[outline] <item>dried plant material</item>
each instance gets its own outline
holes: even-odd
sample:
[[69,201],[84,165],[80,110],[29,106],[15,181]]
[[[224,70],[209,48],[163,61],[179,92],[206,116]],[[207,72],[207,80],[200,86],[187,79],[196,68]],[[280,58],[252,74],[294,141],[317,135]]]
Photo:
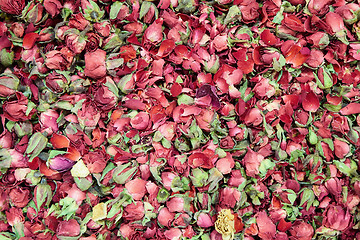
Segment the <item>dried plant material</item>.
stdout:
[[230,209],[222,209],[218,215],[215,223],[215,227],[216,231],[222,235],[223,240],[230,240],[234,239],[235,230],[235,226],[234,215],[232,214]]
[[92,220],[96,222],[97,221],[105,219],[107,216],[107,205],[104,203],[102,202],[93,207],[92,218]]
[[359,240],[360,161],[360,1],[308,0],[217,0],[213,1],[187,0],[0,0],[0,143],[0,239],[154,239],[281,239],[301,240],[337,238]]
[[84,163],[83,160],[78,161],[72,168],[71,171],[72,176],[75,177],[87,177],[90,173],[87,167]]

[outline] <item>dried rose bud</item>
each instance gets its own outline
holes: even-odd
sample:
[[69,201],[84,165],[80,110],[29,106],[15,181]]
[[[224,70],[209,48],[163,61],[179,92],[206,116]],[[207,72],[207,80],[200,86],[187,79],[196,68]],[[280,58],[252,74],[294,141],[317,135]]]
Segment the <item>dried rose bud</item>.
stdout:
[[170,195],[170,194],[165,188],[161,188],[163,189],[160,189],[157,195],[157,199],[159,203],[163,203],[167,201]]
[[66,35],[66,44],[69,49],[76,54],[80,54],[85,48],[87,43],[84,37],[79,34],[73,33],[71,33]]
[[117,89],[115,82],[108,76],[103,79],[104,80],[98,82],[99,84],[97,88],[94,87],[94,100],[100,109],[104,110],[108,110],[113,108],[116,104],[118,100],[118,91],[111,90],[113,89]]
[[104,50],[98,49],[96,51],[92,52],[87,52],[85,55],[85,68],[84,72],[86,76],[96,79],[104,77],[106,74],[106,62],[105,64],[106,57],[106,53]]
[[335,12],[336,13],[340,15],[344,20],[346,23],[350,24],[354,24],[358,19],[358,14],[360,10],[360,8],[358,4],[354,3],[351,3],[344,5],[337,8]]
[[4,0],[0,1],[0,7],[2,11],[9,14],[20,15],[25,7],[25,0]]
[[25,221],[25,217],[24,217],[22,209],[20,208],[13,207],[12,209],[11,207],[9,211],[6,211],[6,217],[9,225],[11,226],[15,226],[17,224]]
[[61,172],[69,171],[76,162],[73,161],[64,157],[58,155],[58,156],[55,157],[49,160],[49,167],[54,170]]
[[143,130],[147,128],[148,128],[149,124],[151,124],[150,118],[148,113],[144,112],[139,112],[138,114],[131,119],[130,123],[132,127],[139,130]]
[[29,8],[25,8],[25,11],[23,12],[24,18],[27,22],[35,24],[39,23],[42,20],[43,16],[44,8],[42,4],[41,3],[35,4],[33,2]]
[[16,168],[28,167],[28,158],[24,156],[21,152],[19,152],[15,149],[1,149],[0,151],[1,161],[2,159],[1,166],[3,168],[7,168],[11,167]]
[[341,183],[338,178],[330,178],[325,184],[325,185],[329,192],[335,196],[335,197],[339,197],[342,191],[342,187]]
[[42,206],[44,206],[48,207],[52,199],[53,195],[51,187],[47,184],[46,180],[42,179],[41,183],[36,186],[34,192],[34,201],[38,211],[39,210],[40,210]]
[[294,239],[312,239],[313,234],[314,236],[314,231],[313,227],[309,224],[304,222],[300,222],[302,223],[296,225],[292,227],[289,231],[291,235]]
[[46,58],[45,63],[46,67],[50,69],[65,70],[69,68],[71,64],[73,58],[72,56],[68,57],[66,56],[69,55],[68,51],[71,51],[66,47],[59,50],[53,50],[46,53]]
[[94,27],[97,32],[102,36],[104,37],[108,37],[110,33],[111,27],[111,25],[109,21],[104,21],[102,22],[94,23]]
[[28,108],[28,106],[27,108],[29,102],[27,98],[24,94],[20,92],[16,92],[16,96],[17,100],[10,101],[6,101],[3,105],[4,116],[11,121],[25,121],[31,119],[32,115],[36,112],[36,109],[32,109],[27,115]]
[[86,101],[87,102],[83,102],[81,109],[79,109],[77,113],[78,119],[79,122],[82,127],[95,128],[100,118],[100,112],[97,106],[94,102]]
[[[1,75],[0,80],[0,96],[5,97],[7,97],[15,93],[18,88],[19,84],[19,80],[16,76],[12,74],[7,74],[5,73]],[[2,54],[0,57],[1,58],[2,58]]]
[[342,231],[346,229],[349,225],[351,220],[351,215],[348,209],[344,210],[344,208],[340,206],[330,205],[324,214],[324,218],[322,224],[327,227],[335,230]]
[[45,131],[49,134],[52,134],[53,132],[57,132],[59,128],[58,125],[57,120],[59,116],[59,115],[55,110],[49,109],[46,111],[41,113],[39,118],[40,124]]
[[100,44],[100,42],[101,38],[95,33],[88,33],[86,34],[87,38],[86,46],[85,48],[87,52],[93,52],[97,50]]

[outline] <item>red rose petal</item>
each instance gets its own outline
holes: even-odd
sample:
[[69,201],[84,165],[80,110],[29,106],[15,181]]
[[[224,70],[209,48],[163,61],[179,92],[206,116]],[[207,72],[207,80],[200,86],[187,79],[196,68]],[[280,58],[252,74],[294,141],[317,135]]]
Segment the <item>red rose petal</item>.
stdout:
[[292,227],[292,223],[291,222],[287,222],[282,218],[279,222],[277,228],[278,230],[282,232],[286,232],[288,230]]
[[237,233],[243,230],[244,228],[244,223],[242,221],[241,216],[240,218],[236,212],[234,215],[234,223],[235,221],[234,225],[236,233]]
[[71,146],[68,149],[68,153],[63,156],[69,159],[74,161],[78,161],[81,157],[80,152],[75,148]]
[[58,149],[62,148],[66,148],[69,147],[70,143],[70,140],[66,137],[65,136],[54,133],[50,140],[50,142],[53,146],[54,148]]
[[311,91],[312,92],[307,93],[302,103],[302,105],[305,111],[314,112],[316,112],[320,106],[320,103],[318,98],[315,94],[315,93]]
[[253,51],[253,52],[252,56],[255,64],[259,65],[263,65],[263,62],[261,60],[261,56],[260,51],[261,47],[260,46],[256,47]]
[[260,35],[261,39],[265,44],[269,45],[273,45],[277,43],[277,39],[275,35],[272,33],[271,33],[269,29],[265,29]]
[[294,109],[296,109],[298,106],[300,99],[299,95],[284,95],[282,98],[285,103],[285,104],[289,102],[290,104],[293,108]]
[[176,46],[174,50],[176,54],[177,55],[182,58],[187,56],[188,52],[188,48],[186,46],[182,45],[177,45],[179,46]]
[[123,102],[122,106],[125,107],[135,110],[145,110],[146,106],[143,102],[137,99],[129,98],[131,99],[126,99],[124,103]]
[[349,104],[340,110],[340,113],[343,115],[347,115],[356,114],[360,113],[360,103],[351,103]]
[[329,94],[327,94],[326,98],[329,104],[336,105],[340,104],[342,101],[342,96],[338,97],[340,96],[332,96]]
[[26,49],[31,49],[34,45],[36,41],[39,37],[39,34],[38,33],[30,32],[31,33],[27,33],[24,37],[23,42],[23,47]]
[[29,167],[31,170],[35,170],[39,168],[40,164],[40,160],[41,161],[38,157],[35,157],[32,161],[28,163]]
[[174,83],[172,86],[170,91],[173,97],[177,97],[182,91],[182,88],[180,84],[178,83]]
[[55,170],[53,170],[48,167],[47,167],[45,162],[41,162],[40,165],[40,173],[48,177],[59,178],[61,179],[61,176],[59,172]]
[[146,193],[146,189],[145,187],[146,181],[145,181],[141,179],[137,178],[135,179],[130,181],[125,184],[125,188],[127,189],[131,196],[132,195],[134,199],[135,200],[141,200],[145,194]]
[[170,39],[167,39],[163,41],[160,46],[158,51],[157,56],[162,57],[164,57],[170,54],[175,47],[175,41]]
[[257,213],[256,221],[258,226],[259,232],[259,237],[263,239],[272,239],[275,237],[276,233],[276,227],[274,223],[272,221],[267,215],[265,211],[264,211]]

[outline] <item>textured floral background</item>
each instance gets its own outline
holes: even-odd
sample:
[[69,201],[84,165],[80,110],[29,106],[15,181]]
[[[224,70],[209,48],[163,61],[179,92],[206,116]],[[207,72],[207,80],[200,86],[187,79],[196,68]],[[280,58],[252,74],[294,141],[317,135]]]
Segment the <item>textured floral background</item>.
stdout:
[[359,92],[360,72],[360,7],[358,1],[333,0],[216,0],[212,1],[194,0],[117,1],[113,0],[0,0],[0,102],[1,106],[0,159],[0,239],[58,239],[62,240],[149,239],[169,240],[184,239],[218,240],[245,239],[309,240],[314,239],[360,239],[359,226],[360,179],[359,172],[360,96]]

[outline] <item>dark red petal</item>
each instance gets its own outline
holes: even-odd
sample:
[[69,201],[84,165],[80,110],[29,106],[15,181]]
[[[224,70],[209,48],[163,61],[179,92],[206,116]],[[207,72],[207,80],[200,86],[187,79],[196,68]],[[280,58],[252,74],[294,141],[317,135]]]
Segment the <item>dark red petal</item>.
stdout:
[[180,84],[178,83],[174,83],[172,86],[170,91],[173,97],[177,97],[182,91],[182,88]]
[[23,45],[24,49],[31,49],[34,45],[36,41],[39,37],[38,33],[30,32],[31,33],[27,33],[24,37],[23,41]]
[[281,219],[278,224],[277,229],[282,232],[286,232],[288,230],[292,227],[292,223],[291,222],[287,222],[283,219]]
[[275,35],[272,33],[271,33],[269,29],[265,29],[260,35],[261,39],[265,44],[269,45],[273,45],[277,43],[277,39]]
[[303,99],[302,105],[304,109],[305,110],[311,112],[316,112],[320,106],[320,103],[318,98],[315,94],[315,93],[311,91],[312,92],[307,93],[304,100]]

